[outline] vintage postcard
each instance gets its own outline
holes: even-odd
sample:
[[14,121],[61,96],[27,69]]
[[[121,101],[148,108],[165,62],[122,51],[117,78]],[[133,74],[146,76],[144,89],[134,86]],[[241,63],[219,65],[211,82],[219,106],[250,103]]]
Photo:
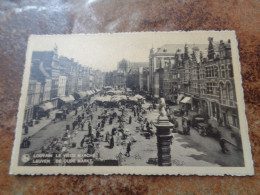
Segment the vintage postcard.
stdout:
[[173,175],[234,175],[238,176],[253,175],[254,171],[244,102],[237,39],[234,31],[196,31],[192,32],[151,32],[131,33],[60,35],[31,35],[28,43],[15,138],[10,170],[10,174],[32,175],[67,174],[77,175],[100,174]]

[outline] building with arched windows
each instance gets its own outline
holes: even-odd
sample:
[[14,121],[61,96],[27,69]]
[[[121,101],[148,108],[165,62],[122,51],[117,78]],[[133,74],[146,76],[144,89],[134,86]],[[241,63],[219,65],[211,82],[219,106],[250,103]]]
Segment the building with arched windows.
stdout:
[[215,121],[229,127],[234,130],[239,130],[239,124],[237,107],[237,103],[235,93],[235,88],[233,74],[233,70],[230,41],[225,42],[221,40],[218,44],[213,44],[213,38],[209,38],[208,54],[208,58],[203,60],[200,70],[200,81],[201,85],[200,89],[201,103],[201,112],[208,114],[209,118],[213,121]]
[[209,120],[213,126],[221,124],[235,130],[239,130],[239,123],[236,99],[235,90],[230,40],[215,42],[213,38],[209,36],[208,41],[209,41],[208,45],[193,45],[189,44],[181,45],[168,44],[164,45],[155,52],[153,48],[150,50],[149,61],[149,92],[155,97],[162,97],[174,103],[181,104],[183,109],[189,114],[190,111],[208,116]]

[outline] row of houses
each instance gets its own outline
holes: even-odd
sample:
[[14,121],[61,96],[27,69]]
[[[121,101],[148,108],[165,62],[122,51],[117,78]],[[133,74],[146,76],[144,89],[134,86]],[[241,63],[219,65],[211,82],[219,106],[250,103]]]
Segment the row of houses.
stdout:
[[62,56],[58,56],[58,48],[56,45],[53,51],[35,51],[32,53],[31,68],[31,73],[28,88],[27,95],[27,99],[24,117],[24,122],[26,123],[30,122],[34,119],[38,119],[42,116],[47,114],[51,109],[59,108],[63,105],[74,101],[82,96],[90,95],[99,89],[103,88],[104,74],[99,70],[94,70],[89,67],[83,66],[72,59]]
[[207,114],[211,120],[217,122],[221,121],[225,125],[235,130],[239,129],[237,105],[235,90],[233,69],[230,40],[227,41],[213,42],[213,38],[209,37],[208,40],[209,41],[208,45],[201,45],[195,46],[186,44],[182,49],[180,45],[167,44],[163,46],[155,51],[151,48],[149,58],[149,71],[141,71],[140,78],[145,82],[149,92],[156,98],[163,97],[168,101],[178,104],[183,104],[184,109],[203,114]]

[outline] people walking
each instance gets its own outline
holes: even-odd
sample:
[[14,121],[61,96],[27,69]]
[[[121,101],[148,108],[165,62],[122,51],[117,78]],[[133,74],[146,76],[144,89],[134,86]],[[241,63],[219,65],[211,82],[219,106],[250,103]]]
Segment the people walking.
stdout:
[[130,156],[131,146],[131,142],[129,141],[127,145],[126,152],[125,156],[126,155],[128,158]]
[[25,135],[26,134],[28,134],[29,128],[27,124],[24,126]]
[[219,142],[222,152],[225,154],[229,151],[226,146],[226,142],[225,139],[221,138]]
[[112,134],[110,141],[110,148],[112,149],[114,146],[114,138]]
[[132,120],[132,116],[130,114],[129,119],[129,124],[131,124]]
[[81,125],[81,129],[83,132],[84,128],[84,123],[82,121]]
[[89,136],[93,135],[92,134],[92,127],[90,122],[89,121],[88,128],[89,132]]

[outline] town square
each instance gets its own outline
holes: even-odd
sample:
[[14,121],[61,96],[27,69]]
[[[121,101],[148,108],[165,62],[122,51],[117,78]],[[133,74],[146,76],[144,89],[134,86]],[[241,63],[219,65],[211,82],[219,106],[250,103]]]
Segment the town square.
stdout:
[[205,37],[207,44],[196,45],[184,43],[176,45],[171,43],[162,45],[158,48],[151,47],[147,52],[147,61],[134,62],[124,58],[118,61],[114,70],[103,70],[81,64],[76,59],[67,57],[59,54],[59,44],[54,43],[51,51],[32,51],[30,74],[24,114],[19,156],[19,165],[24,166],[196,166],[219,167],[242,167],[244,163],[236,96],[233,69],[230,40],[224,40],[214,41],[214,37]]

